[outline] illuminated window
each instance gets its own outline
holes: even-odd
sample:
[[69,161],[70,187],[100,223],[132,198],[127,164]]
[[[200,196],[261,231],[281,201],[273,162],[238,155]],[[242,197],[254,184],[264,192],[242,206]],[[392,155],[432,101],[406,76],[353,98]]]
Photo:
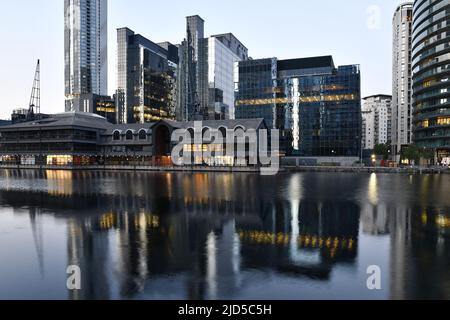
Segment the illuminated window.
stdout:
[[65,155],[49,155],[51,156],[47,156],[47,165],[64,166],[73,164],[73,156]]
[[450,125],[450,117],[439,117],[437,120],[437,124],[440,125]]

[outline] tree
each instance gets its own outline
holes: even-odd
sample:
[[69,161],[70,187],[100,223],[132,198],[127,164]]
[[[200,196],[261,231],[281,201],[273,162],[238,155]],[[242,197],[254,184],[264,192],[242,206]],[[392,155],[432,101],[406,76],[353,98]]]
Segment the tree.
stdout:
[[421,155],[420,156],[420,151],[418,147],[414,145],[411,145],[405,148],[402,148],[401,153],[401,159],[404,160],[408,160],[409,162],[414,161],[415,164],[419,163]]
[[376,146],[375,144],[374,151],[375,155],[379,156],[383,156],[384,161],[385,160],[388,160],[391,147],[389,144],[377,144]]
[[435,153],[433,149],[422,148],[420,151],[421,156],[423,159],[430,160],[434,160],[435,156]]

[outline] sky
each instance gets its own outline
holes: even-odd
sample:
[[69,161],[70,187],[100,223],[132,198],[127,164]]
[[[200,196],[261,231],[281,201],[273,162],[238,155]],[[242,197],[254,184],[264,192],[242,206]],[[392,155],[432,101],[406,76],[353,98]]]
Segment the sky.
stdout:
[[[125,26],[155,42],[169,41],[175,44],[180,43],[185,36],[185,16],[199,14],[205,21],[205,36],[231,32],[248,47],[250,56],[254,59],[272,57],[283,59],[328,55],[332,55],[336,65],[357,64],[361,65],[362,85],[362,96],[392,93],[392,17],[397,6],[404,1],[398,0],[192,0],[172,0],[168,2],[159,0],[108,0],[108,92],[113,95],[116,87],[116,29]],[[64,113],[64,0],[16,0],[2,2],[0,13],[0,119],[9,119],[13,108],[28,108],[37,58],[41,60],[41,113]]]

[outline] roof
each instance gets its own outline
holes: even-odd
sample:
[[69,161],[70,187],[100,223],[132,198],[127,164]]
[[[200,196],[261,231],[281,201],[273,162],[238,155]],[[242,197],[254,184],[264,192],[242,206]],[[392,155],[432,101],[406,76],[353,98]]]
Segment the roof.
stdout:
[[191,16],[187,16],[186,19],[192,19],[194,18],[199,19],[204,22],[204,19],[202,18],[198,15],[189,15]]
[[[248,119],[226,120],[209,120],[199,121],[204,129],[206,127],[213,129],[218,129],[222,127],[229,129],[234,129],[240,126],[247,130],[250,129],[254,129],[256,130],[262,127],[266,127],[265,122],[263,118],[256,118],[254,119]],[[167,120],[162,120],[161,122],[166,123],[170,126],[175,129],[183,129],[194,128],[196,121],[183,122],[179,122]]]
[[35,121],[23,122],[5,126],[2,126],[1,129],[34,129],[38,127],[45,128],[68,126],[82,127],[100,129],[106,129],[113,125],[107,122],[106,118],[100,116],[95,114],[80,112],[69,112],[58,114],[52,115],[48,118],[43,119]]
[[321,56],[319,57],[313,57],[296,59],[280,60],[278,62],[278,70],[295,70],[301,69],[324,68],[329,67],[334,69],[334,62],[332,56]]
[[366,100],[372,98],[387,98],[392,99],[392,95],[386,94],[374,94],[376,95],[372,95],[364,97],[363,100]]
[[116,131],[120,131],[121,133],[125,133],[126,131],[131,130],[137,133],[138,132],[142,129],[148,130],[152,128],[156,123],[149,123],[143,124],[139,123],[136,123],[132,124],[114,124],[109,126],[103,134],[106,135],[110,135],[114,133]]

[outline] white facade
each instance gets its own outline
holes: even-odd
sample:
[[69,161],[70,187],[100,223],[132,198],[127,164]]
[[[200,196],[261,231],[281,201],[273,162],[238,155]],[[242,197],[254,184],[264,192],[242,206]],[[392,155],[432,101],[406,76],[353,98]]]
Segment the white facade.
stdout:
[[[226,35],[212,36],[208,38],[208,76],[209,88],[220,89],[223,93],[223,104],[227,105],[229,114],[229,119],[235,119],[235,94],[234,71],[235,63],[244,60],[248,59],[247,50],[235,37],[230,34]],[[231,43],[226,44],[225,40]],[[215,105],[217,102],[211,102]]]
[[399,6],[394,14],[393,23],[393,94],[392,103],[392,146],[394,155],[399,161],[399,156],[402,146],[412,144],[412,123],[413,118],[412,109],[412,86],[411,55],[412,17],[413,3],[406,3]]
[[390,143],[391,131],[391,96],[382,95],[368,97],[363,99],[362,111],[363,125],[363,140],[362,138],[363,149],[374,149],[375,145]]
[[88,94],[107,95],[107,80],[108,76],[107,53],[107,0],[64,0],[65,18],[65,83],[66,111],[76,111],[79,107],[79,96],[82,94]]

